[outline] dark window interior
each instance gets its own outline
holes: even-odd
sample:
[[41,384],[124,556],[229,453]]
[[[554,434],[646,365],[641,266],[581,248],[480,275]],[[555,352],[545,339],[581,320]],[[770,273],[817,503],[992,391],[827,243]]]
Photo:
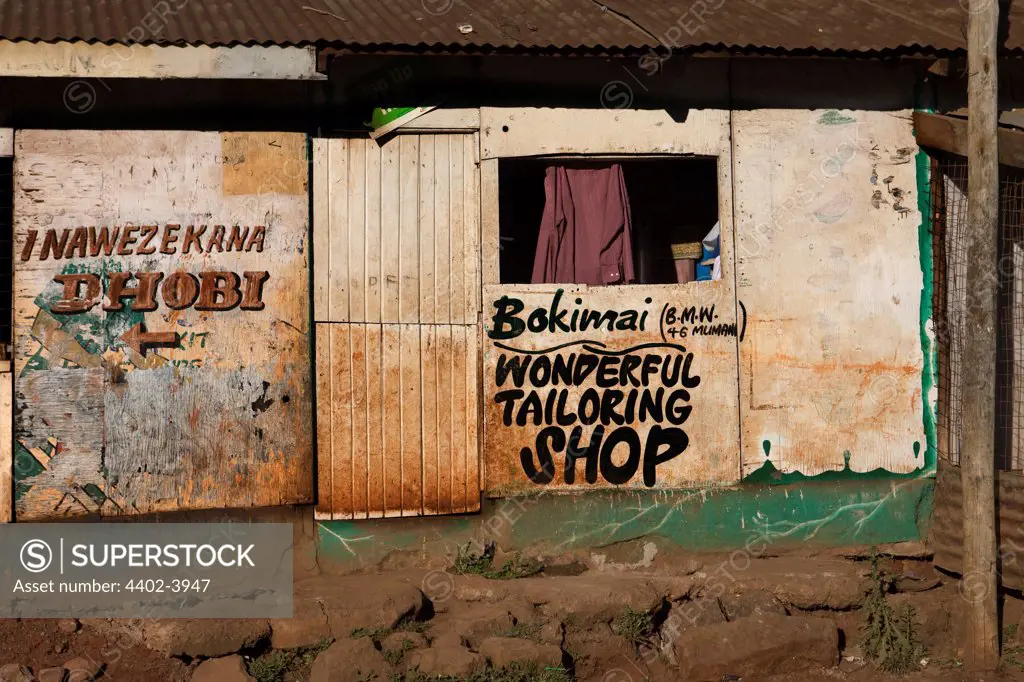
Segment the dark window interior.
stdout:
[[[634,265],[638,284],[669,284],[678,282],[672,244],[700,242],[718,221],[718,208],[716,158],[686,157],[682,158],[628,159],[617,161],[623,166],[633,225]],[[530,283],[541,219],[545,202],[544,181],[546,168],[556,160],[538,158],[517,158],[499,160],[499,203],[500,275],[502,283]]]

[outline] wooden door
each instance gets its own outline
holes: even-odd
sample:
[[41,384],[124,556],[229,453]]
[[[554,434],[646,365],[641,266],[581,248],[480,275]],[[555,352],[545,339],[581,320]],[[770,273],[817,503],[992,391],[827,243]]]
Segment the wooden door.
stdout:
[[315,140],[314,149],[314,307],[316,322],[318,454],[319,487],[318,518],[339,519],[457,513],[479,511],[479,189],[476,134],[403,134],[383,144],[361,138]]
[[39,131],[18,131],[15,143],[15,323],[14,334],[15,416],[14,470],[17,519],[35,520],[90,514],[115,515],[202,508],[280,505],[313,501],[313,472],[308,269],[308,169],[305,134],[132,131]]

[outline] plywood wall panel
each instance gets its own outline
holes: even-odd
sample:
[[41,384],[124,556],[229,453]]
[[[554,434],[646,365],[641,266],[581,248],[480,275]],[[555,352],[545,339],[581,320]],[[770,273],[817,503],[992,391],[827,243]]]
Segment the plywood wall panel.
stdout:
[[352,339],[351,328],[346,325],[330,325],[331,369],[332,392],[331,397],[332,416],[331,437],[331,480],[332,484],[331,501],[335,508],[355,510],[353,496],[355,484],[353,477],[354,434],[352,389],[355,369],[352,360]]
[[[350,206],[350,196],[345,187],[359,182],[359,172],[349,167],[351,163],[359,161],[359,149],[351,150],[347,144],[328,147],[328,214],[324,227],[328,230],[330,249],[327,260],[329,290],[328,295],[328,315],[320,319],[347,319],[350,313],[350,294],[352,283],[350,279],[351,257],[356,251],[351,243],[351,233],[362,233],[362,206],[357,195]],[[329,216],[345,216],[344,220],[329,222]]]
[[314,319],[329,319],[330,311],[329,294],[331,290],[329,276],[330,272],[331,240],[330,217],[332,213],[330,201],[331,195],[330,149],[328,140],[318,138],[313,141],[313,200],[313,257],[322,262],[314,263],[313,292],[313,303]]
[[399,204],[399,243],[400,271],[399,294],[400,298],[399,311],[399,321],[406,323],[414,323],[419,321],[420,305],[420,288],[419,181],[419,141],[417,136],[404,135],[399,137],[400,145],[400,168],[401,186]]
[[[530,490],[582,491],[597,488],[679,488],[736,482],[740,470],[736,350],[742,319],[738,319],[730,277],[718,280],[670,286],[589,287],[585,285],[484,286],[484,300],[494,304],[494,313],[484,317],[484,433],[485,491],[494,497]],[[589,453],[593,476],[588,480],[583,453]],[[573,468],[569,451],[580,453]],[[603,322],[582,324],[595,315]]]
[[384,516],[386,506],[386,478],[385,440],[391,438],[391,432],[386,432],[384,426],[384,376],[383,372],[384,352],[384,337],[382,325],[366,324],[365,328],[366,332],[366,356],[365,369],[367,392],[367,405],[365,414],[357,414],[354,419],[366,421],[367,445],[367,478],[368,500],[366,516],[377,518]]
[[403,516],[421,515],[423,511],[423,479],[425,475],[424,454],[422,447],[422,402],[426,397],[423,393],[421,382],[422,360],[420,338],[420,325],[400,325],[401,417],[400,439],[401,443],[402,511]]
[[401,262],[402,206],[408,199],[402,195],[403,183],[401,172],[401,138],[396,138],[381,148],[380,212],[381,248],[381,323],[396,323],[400,321],[400,289],[403,275]]
[[[690,111],[685,118],[662,111],[617,111],[514,108],[481,110],[481,176],[476,178],[482,202],[484,283],[482,302],[472,309],[483,319],[483,439],[484,487],[488,495],[498,496],[535,491],[580,492],[597,488],[665,489],[736,483],[741,476],[737,356],[744,321],[735,296],[730,112],[721,110]],[[680,284],[607,286],[499,284],[499,186],[498,159],[547,155],[667,155],[716,157],[723,278],[717,281]],[[672,366],[679,362],[689,367],[686,386],[657,371],[642,381],[632,373],[635,363]],[[572,367],[569,378],[550,379],[555,362]],[[538,372],[513,379],[504,370],[512,364]],[[640,412],[640,401],[653,408],[649,414]],[[469,480],[480,472],[466,471]]]
[[333,449],[332,431],[333,423],[332,357],[331,350],[331,326],[318,322],[315,327],[316,363],[316,413],[317,465],[317,501],[320,509],[333,509],[333,468],[331,464]]
[[[244,507],[308,502],[313,500],[312,381],[310,374],[309,202],[304,134],[161,131],[29,131],[18,134],[15,170],[15,367],[17,382],[14,458],[19,462],[17,517],[28,520],[99,513],[114,515],[215,507]],[[143,278],[157,282],[153,304],[145,305],[129,293],[118,306],[109,291],[113,281],[128,274],[129,291]],[[195,283],[195,296],[175,305],[174,293],[190,290],[166,286],[173,276]],[[77,296],[67,295],[58,278],[84,277]],[[247,301],[242,295],[248,272],[261,282]],[[313,288],[321,306],[325,288],[320,278]]]
[[441,482],[442,475],[446,476],[450,473],[441,466],[438,444],[438,415],[442,408],[438,403],[438,335],[441,328],[434,325],[421,325],[421,366],[420,382],[422,399],[420,403],[422,430],[423,484],[423,509],[425,514],[442,514],[450,511],[442,497]]
[[770,463],[777,470],[811,475],[836,470],[909,472],[924,466],[927,441],[921,414],[934,405],[935,396],[922,396],[921,304],[923,280],[919,249],[918,182],[910,112],[754,110],[734,113],[738,297],[748,312],[747,336],[740,347],[743,472],[750,473]]
[[0,372],[0,523],[10,522],[13,518],[13,425],[12,421],[13,411],[13,388],[12,375],[10,371]]
[[[382,250],[384,210],[383,205],[385,197],[393,197],[393,194],[385,194],[382,181],[383,175],[383,152],[377,144],[366,141],[348,140],[349,145],[361,144],[365,151],[365,196],[362,197],[366,216],[364,241],[365,245],[363,274],[366,292],[363,316],[352,318],[353,322],[381,322],[383,309],[382,300],[383,285]],[[393,229],[393,223],[386,223],[389,229]]]
[[384,477],[384,516],[401,516],[403,511],[402,428],[402,409],[403,405],[402,380],[401,329],[398,324],[383,324],[382,329],[382,360],[379,372],[382,379],[383,408],[381,414],[384,443],[382,468]]
[[438,465],[440,470],[439,495],[441,509],[451,513],[458,511],[455,501],[453,482],[456,476],[456,469],[451,456],[454,451],[458,425],[455,417],[453,383],[454,352],[453,343],[454,326],[437,327],[437,363],[436,401],[439,407],[438,416]]
[[435,174],[436,157],[435,146],[439,137],[431,135],[421,136],[418,179],[419,206],[418,226],[420,243],[418,279],[419,287],[419,320],[424,323],[433,323],[437,321],[436,308],[441,302],[438,297],[435,274],[437,267],[437,236],[435,230],[438,225],[442,231],[447,230],[447,221],[438,220],[435,211],[435,193],[437,186]]

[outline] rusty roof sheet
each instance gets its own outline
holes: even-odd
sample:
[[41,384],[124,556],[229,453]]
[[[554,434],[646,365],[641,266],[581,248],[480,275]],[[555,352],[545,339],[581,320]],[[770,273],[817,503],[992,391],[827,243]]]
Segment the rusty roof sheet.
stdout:
[[[966,0],[672,0],[332,0],[0,0],[0,37],[10,40],[227,45],[246,44],[300,45],[325,44],[354,49],[639,50],[661,46],[679,50],[713,48],[824,52],[943,51],[965,49]],[[1024,46],[1024,1],[1016,0],[1010,10],[1009,50]]]

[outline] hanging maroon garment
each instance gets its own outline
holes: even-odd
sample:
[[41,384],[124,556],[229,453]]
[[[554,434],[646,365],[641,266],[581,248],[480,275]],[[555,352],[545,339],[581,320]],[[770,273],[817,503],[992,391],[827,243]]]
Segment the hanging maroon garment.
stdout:
[[634,281],[630,208],[621,164],[598,167],[552,165],[546,169],[545,186],[546,200],[539,235],[532,278],[532,283],[575,283],[595,285],[626,283]]

